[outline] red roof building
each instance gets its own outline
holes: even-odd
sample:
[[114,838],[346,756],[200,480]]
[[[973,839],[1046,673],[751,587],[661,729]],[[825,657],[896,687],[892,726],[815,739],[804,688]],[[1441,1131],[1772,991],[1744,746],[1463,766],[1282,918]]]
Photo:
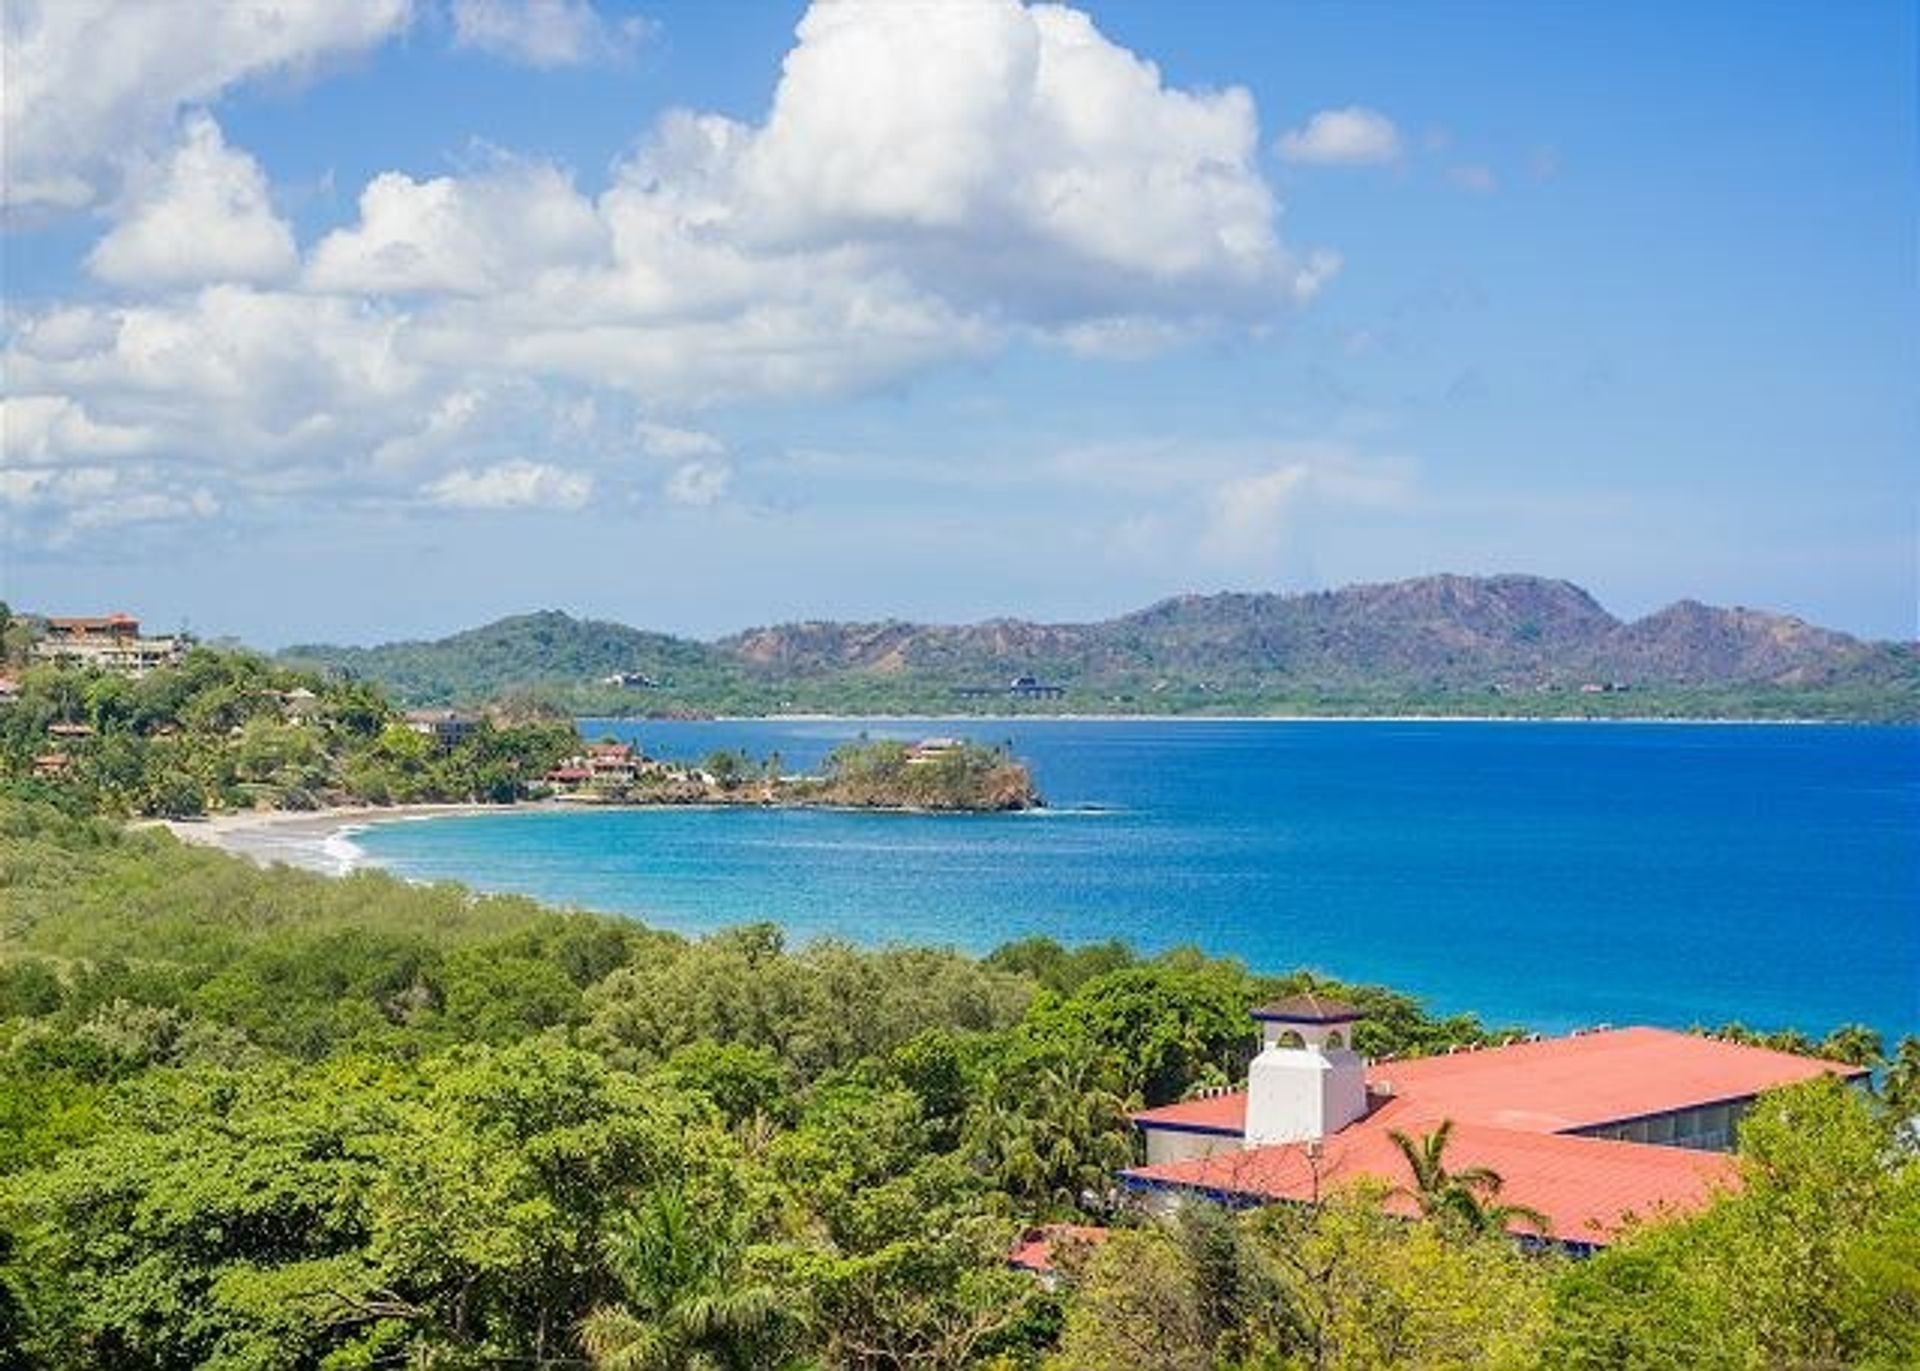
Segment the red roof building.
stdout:
[[[1760,1092],[1828,1073],[1862,1079],[1865,1069],[1645,1026],[1602,1030],[1419,1059],[1366,1063],[1346,1048],[1340,1031],[1354,1019],[1349,1006],[1321,1004],[1275,1015],[1258,1010],[1269,1044],[1250,1068],[1250,1087],[1141,1112],[1133,1120],[1146,1137],[1147,1164],[1124,1173],[1128,1184],[1141,1190],[1201,1193],[1227,1202],[1310,1201],[1365,1178],[1397,1186],[1407,1181],[1406,1164],[1389,1136],[1394,1130],[1416,1137],[1451,1119],[1450,1169],[1486,1166],[1503,1178],[1502,1200],[1546,1213],[1554,1240],[1577,1250],[1606,1245],[1629,1218],[1695,1208],[1738,1178],[1730,1150],[1740,1116]],[[1399,1196],[1388,1207],[1412,1214],[1412,1202]]]
[[1069,1252],[1087,1252],[1107,1240],[1109,1230],[1102,1227],[1059,1223],[1026,1229],[1008,1257],[1008,1265],[1046,1277],[1058,1275],[1060,1259]]

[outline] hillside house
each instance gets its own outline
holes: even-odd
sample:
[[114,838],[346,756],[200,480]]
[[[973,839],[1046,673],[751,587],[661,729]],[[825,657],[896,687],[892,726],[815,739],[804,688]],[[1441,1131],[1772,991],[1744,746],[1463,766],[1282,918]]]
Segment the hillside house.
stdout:
[[45,634],[32,645],[33,660],[94,668],[137,677],[155,668],[175,664],[185,655],[190,642],[181,635],[150,637],[141,635],[139,620],[124,613],[93,617],[51,617],[46,622]]
[[404,716],[407,728],[430,738],[443,749],[450,749],[468,737],[478,726],[478,719],[451,711],[410,711]]
[[[1829,1073],[1862,1081],[1863,1068],[1650,1027],[1609,1028],[1411,1060],[1369,1062],[1353,1050],[1350,1035],[1361,1009],[1305,994],[1253,1011],[1263,1036],[1245,1087],[1144,1111],[1132,1119],[1145,1139],[1146,1163],[1122,1173],[1124,1184],[1159,1204],[1189,1193],[1236,1205],[1311,1201],[1364,1177],[1399,1186],[1408,1179],[1391,1131],[1417,1138],[1451,1119],[1450,1168],[1488,1167],[1505,1180],[1501,1200],[1538,1209],[1551,1220],[1551,1240],[1576,1253],[1607,1245],[1629,1216],[1695,1208],[1736,1177],[1731,1150],[1740,1118],[1761,1091]],[[1417,1212],[1403,1194],[1387,1202],[1397,1213]]]
[[639,749],[629,744],[617,742],[589,743],[582,753],[566,759],[542,777],[557,793],[578,798],[591,798],[622,791],[634,784],[644,770],[652,766]]

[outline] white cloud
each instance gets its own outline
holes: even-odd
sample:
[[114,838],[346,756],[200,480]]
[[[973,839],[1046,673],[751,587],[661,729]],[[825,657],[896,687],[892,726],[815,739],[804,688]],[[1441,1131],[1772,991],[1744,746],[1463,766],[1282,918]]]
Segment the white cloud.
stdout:
[[398,172],[381,174],[360,195],[360,224],[328,234],[314,249],[307,275],[308,285],[319,290],[372,293],[434,292],[479,294],[531,283],[539,274],[592,260],[604,250],[605,234],[592,208],[561,171],[549,165],[504,160],[479,176],[418,181]]
[[724,498],[732,482],[732,469],[725,461],[712,459],[699,459],[682,464],[671,473],[664,486],[664,494],[674,503],[698,507],[709,506]]
[[454,43],[538,68],[550,68],[626,58],[649,36],[652,27],[645,19],[634,17],[614,22],[601,15],[589,0],[453,0]]
[[[1263,331],[1316,291],[1339,267],[1335,253],[1291,253],[1278,236],[1279,207],[1258,166],[1258,120],[1245,90],[1181,91],[1070,8],[978,0],[950,5],[821,4],[804,16],[763,124],[685,111],[661,119],[596,193],[549,163],[488,152],[477,169],[426,179],[391,170],[365,184],[354,219],[314,244],[294,285],[245,285],[280,270],[282,242],[255,165],[222,143],[211,117],[189,116],[187,143],[95,252],[95,269],[113,281],[189,284],[226,263],[220,283],[148,301],[51,306],[15,317],[1,362],[15,392],[62,398],[101,430],[137,434],[161,481],[207,480],[228,508],[318,489],[371,498],[574,499],[514,453],[567,451],[574,481],[640,451],[669,465],[665,496],[688,504],[722,499],[734,474],[719,438],[639,417],[770,398],[833,396],[883,386],[955,360],[983,360],[1020,343],[1131,357],[1231,330]],[[287,0],[304,36],[159,83],[175,95],[141,103],[172,129],[180,100],[207,98],[225,83],[369,43],[404,21],[403,4],[376,24],[328,29]],[[49,463],[92,461],[74,427],[49,447]],[[138,4],[132,30],[158,44]]]
[[425,487],[423,493],[434,503],[457,508],[487,510],[538,508],[571,510],[583,507],[591,495],[594,482],[589,475],[535,462],[516,460],[481,469],[457,469]]
[[1206,533],[1206,551],[1217,558],[1235,561],[1254,560],[1274,550],[1288,517],[1311,476],[1311,467],[1298,461],[1268,471],[1229,480],[1215,489],[1210,496],[1210,521]]
[[56,465],[68,458],[97,458],[137,453],[152,445],[154,435],[140,427],[99,423],[78,403],[67,395],[29,394],[0,398],[0,466],[10,469],[31,465]]
[[0,99],[4,169],[0,171],[0,197],[10,210],[69,210],[91,204],[114,184],[127,161],[167,142],[181,108],[210,102],[231,86],[272,75],[304,73],[327,61],[371,48],[405,26],[411,15],[409,0],[108,0],[9,0],[0,29],[5,80]]
[[1304,127],[1283,133],[1276,146],[1282,159],[1297,163],[1331,165],[1383,163],[1398,160],[1403,153],[1399,132],[1389,117],[1369,108],[1356,105],[1315,113]]
[[640,421],[635,428],[643,451],[649,456],[666,459],[725,456],[726,445],[714,435],[703,431],[679,428],[651,421]]
[[95,247],[87,259],[92,274],[111,283],[137,287],[173,287],[217,281],[266,281],[289,275],[298,261],[291,231],[271,208],[265,176],[252,157],[227,145],[215,120],[200,112],[188,118],[181,141],[164,164],[151,172],[149,185],[137,189],[114,227]]

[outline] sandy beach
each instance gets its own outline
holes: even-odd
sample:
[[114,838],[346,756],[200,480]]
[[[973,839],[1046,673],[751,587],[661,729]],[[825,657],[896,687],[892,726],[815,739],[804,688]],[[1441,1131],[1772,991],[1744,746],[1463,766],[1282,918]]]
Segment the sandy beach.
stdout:
[[548,804],[429,803],[385,806],[350,806],[301,811],[254,811],[216,815],[202,819],[153,821],[149,826],[164,828],[183,842],[216,848],[264,865],[280,863],[339,875],[356,867],[361,855],[351,841],[352,835],[374,824],[441,818],[513,813],[554,807]]

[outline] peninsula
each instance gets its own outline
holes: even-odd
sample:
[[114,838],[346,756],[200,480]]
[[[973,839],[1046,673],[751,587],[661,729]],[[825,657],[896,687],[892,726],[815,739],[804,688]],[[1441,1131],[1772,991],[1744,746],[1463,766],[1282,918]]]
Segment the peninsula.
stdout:
[[399,805],[496,805],[526,801],[603,805],[731,805],[993,812],[1036,808],[1041,802],[1029,770],[1006,751],[952,738],[928,738],[915,743],[859,740],[833,752],[818,775],[786,774],[777,756],[758,760],[736,752],[714,752],[697,764],[648,756],[631,742],[583,740],[571,719],[507,703],[475,711],[397,709],[376,684],[287,667],[251,653],[141,637],[137,619],[120,614],[88,619],[17,619],[1,630],[14,660],[0,666],[0,790],[68,811],[179,819],[214,814],[330,811]]

